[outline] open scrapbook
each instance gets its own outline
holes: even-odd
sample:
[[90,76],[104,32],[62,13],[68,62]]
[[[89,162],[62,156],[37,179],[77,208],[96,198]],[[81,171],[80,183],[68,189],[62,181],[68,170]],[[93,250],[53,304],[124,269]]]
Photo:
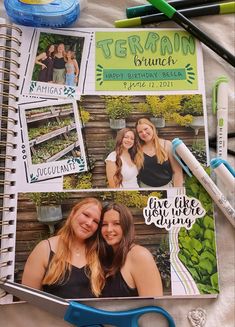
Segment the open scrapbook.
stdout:
[[[83,199],[92,197],[98,199],[104,207],[113,204],[125,207],[133,218],[135,242],[149,251],[159,271],[163,290],[163,297],[190,297],[199,296],[214,297],[219,293],[214,221],[212,201],[207,193],[194,177],[184,176],[171,154],[171,141],[179,136],[206,169],[208,161],[208,142],[202,56],[200,44],[186,32],[179,29],[53,29],[38,29],[8,25],[0,20],[0,89],[2,98],[1,109],[1,210],[0,227],[1,243],[0,276],[21,283],[25,262],[35,246],[41,241],[54,235],[65,222],[74,205]],[[158,168],[151,176],[152,165],[156,164],[156,153],[146,155],[147,129],[151,130],[163,157],[158,163]],[[0,300],[2,304],[12,302],[11,296],[3,294]],[[122,297],[127,295],[110,291],[105,297]]]

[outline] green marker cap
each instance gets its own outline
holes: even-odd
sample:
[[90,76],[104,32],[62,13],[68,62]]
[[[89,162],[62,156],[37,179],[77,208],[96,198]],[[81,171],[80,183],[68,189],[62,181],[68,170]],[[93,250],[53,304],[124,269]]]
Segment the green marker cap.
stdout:
[[136,26],[140,26],[141,24],[141,18],[139,17],[137,17],[135,18],[126,19],[122,20],[118,20],[114,22],[115,27],[120,28],[132,27]]
[[228,78],[225,76],[220,76],[215,82],[212,88],[212,110],[213,114],[216,114],[217,110],[217,95],[218,85],[223,82],[228,83]]
[[225,3],[219,4],[220,8],[220,14],[224,14],[233,13],[235,12],[235,2],[228,2],[230,3]]
[[167,17],[171,19],[176,12],[176,9],[174,8],[165,1],[163,0],[148,0],[151,4],[161,12],[165,14]]

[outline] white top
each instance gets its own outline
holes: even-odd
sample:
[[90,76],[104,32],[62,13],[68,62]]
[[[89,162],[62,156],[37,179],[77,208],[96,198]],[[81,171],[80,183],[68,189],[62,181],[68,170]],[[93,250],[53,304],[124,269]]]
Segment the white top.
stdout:
[[[138,170],[135,164],[134,163],[130,166],[123,158],[121,155],[122,166],[121,173],[123,177],[122,184],[120,187],[127,188],[135,188],[133,189],[139,188],[137,181]],[[108,161],[116,162],[116,151],[112,151],[105,160],[105,162]]]

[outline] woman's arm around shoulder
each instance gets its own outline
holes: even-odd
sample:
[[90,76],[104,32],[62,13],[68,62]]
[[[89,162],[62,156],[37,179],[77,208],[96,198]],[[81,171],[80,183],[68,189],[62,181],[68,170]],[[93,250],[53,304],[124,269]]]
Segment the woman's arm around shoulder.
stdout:
[[41,66],[44,65],[45,67],[45,65],[41,63],[41,59],[42,60],[46,59],[47,55],[46,56],[46,52],[43,52],[37,56],[35,60],[35,63],[41,65]]
[[50,253],[50,249],[49,245],[48,240],[44,240],[40,242],[39,242],[33,250],[29,256],[26,262],[22,278],[22,284],[23,284],[36,289],[41,289],[42,287],[42,281],[44,277],[46,270],[49,258]]
[[163,294],[162,283],[160,274],[156,264],[152,255],[149,250],[144,247],[139,245],[134,245],[128,254],[131,266],[131,273],[136,287],[138,291],[139,296],[162,296]]
[[115,182],[114,180],[114,176],[117,170],[117,166],[115,162],[116,160],[116,154],[114,150],[113,152],[111,152],[105,160],[106,164],[106,174],[108,182],[109,187],[111,188],[115,188],[117,187]]
[[173,173],[173,186],[176,187],[182,187],[183,185],[183,173],[182,168],[174,157],[173,154],[172,147],[172,143],[168,140],[166,140],[166,148],[168,156],[171,166]]

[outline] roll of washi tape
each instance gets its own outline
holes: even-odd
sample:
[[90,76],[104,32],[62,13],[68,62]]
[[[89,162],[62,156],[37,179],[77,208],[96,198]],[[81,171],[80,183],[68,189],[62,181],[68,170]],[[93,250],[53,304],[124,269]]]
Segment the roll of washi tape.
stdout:
[[80,17],[80,13],[86,4],[86,0],[4,0],[4,4],[7,12],[12,21],[18,24],[29,26],[40,27],[65,27],[70,25],[74,22]]

